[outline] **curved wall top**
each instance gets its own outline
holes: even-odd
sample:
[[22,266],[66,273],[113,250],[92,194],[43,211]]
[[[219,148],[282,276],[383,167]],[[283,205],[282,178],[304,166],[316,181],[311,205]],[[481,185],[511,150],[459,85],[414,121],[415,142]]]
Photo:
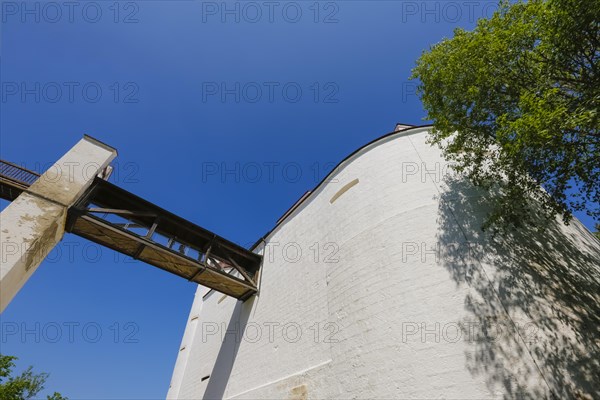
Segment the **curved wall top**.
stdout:
[[357,149],[337,164],[324,179],[316,185],[314,189],[310,190],[304,195],[294,204],[280,217],[275,226],[254,244],[250,249],[255,249],[282,225],[288,220],[298,213],[300,209],[313,199],[322,190],[325,185],[334,181],[336,175],[347,165],[362,154],[367,152],[374,147],[382,144],[397,137],[420,133],[424,132],[428,132],[432,125],[414,126],[398,123],[395,130],[377,138]]

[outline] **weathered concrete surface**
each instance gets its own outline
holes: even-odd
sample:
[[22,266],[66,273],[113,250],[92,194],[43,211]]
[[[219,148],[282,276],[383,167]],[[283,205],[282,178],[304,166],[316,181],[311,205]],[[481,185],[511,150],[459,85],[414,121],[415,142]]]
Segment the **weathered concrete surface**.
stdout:
[[23,193],[3,210],[0,216],[0,312],[2,312],[52,249],[64,236],[64,226],[68,208],[76,202],[93,181],[94,177],[104,169],[116,155],[116,150],[86,136],[41,176],[27,191]]
[[[576,220],[566,227],[559,221],[548,223],[545,231],[526,230],[519,233],[491,238],[480,229],[488,209],[487,196],[448,171],[439,150],[426,144],[427,128],[415,128],[380,140],[360,150],[346,161],[270,234],[256,251],[264,253],[259,295],[243,304],[199,286],[181,346],[167,398],[196,399],[289,399],[456,398],[465,399],[546,398],[600,398],[600,350],[600,243]],[[359,182],[340,195],[340,190],[358,178]]]

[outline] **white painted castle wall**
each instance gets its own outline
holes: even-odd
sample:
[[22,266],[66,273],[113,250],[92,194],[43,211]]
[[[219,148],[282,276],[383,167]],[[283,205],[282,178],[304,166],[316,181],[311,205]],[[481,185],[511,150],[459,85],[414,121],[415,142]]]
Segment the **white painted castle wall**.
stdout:
[[[483,194],[452,177],[444,177],[445,164],[438,149],[425,143],[428,128],[414,128],[382,139],[360,150],[347,160],[266,238],[266,245],[257,249],[264,254],[259,295],[243,303],[199,287],[190,316],[167,397],[187,399],[461,398],[540,398],[552,391],[560,397],[599,395],[598,339],[600,244],[576,219],[567,227],[556,221],[547,230],[493,239],[479,230],[486,212]],[[330,204],[337,191],[357,178],[359,182]],[[486,337],[481,327],[490,328]]]

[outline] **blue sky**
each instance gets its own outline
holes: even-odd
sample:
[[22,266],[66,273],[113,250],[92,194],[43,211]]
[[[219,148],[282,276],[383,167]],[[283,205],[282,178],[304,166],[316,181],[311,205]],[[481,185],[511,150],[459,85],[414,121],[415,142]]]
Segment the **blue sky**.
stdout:
[[[277,219],[307,190],[315,186],[336,163],[362,145],[392,130],[396,122],[422,124],[424,113],[408,77],[418,55],[460,26],[470,28],[477,17],[492,13],[494,2],[351,1],[239,2],[159,1],[108,1],[60,3],[2,1],[0,145],[0,157],[40,171],[50,165],[87,133],[119,149],[112,182],[237,243],[249,245],[273,227]],[[162,398],[166,393],[195,289],[192,283],[67,234],[61,244],[42,265],[1,316],[0,352],[18,356],[21,368],[33,364],[36,370],[49,372],[48,393],[56,390],[71,398]]]

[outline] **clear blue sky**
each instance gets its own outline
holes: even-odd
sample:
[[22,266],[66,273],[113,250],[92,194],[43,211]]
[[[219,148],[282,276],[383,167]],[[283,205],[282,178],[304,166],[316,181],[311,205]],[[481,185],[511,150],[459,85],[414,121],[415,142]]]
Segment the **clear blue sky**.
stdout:
[[[494,2],[396,1],[278,2],[270,6],[262,2],[228,2],[229,13],[217,2],[184,1],[74,2],[72,8],[58,3],[60,10],[45,3],[3,1],[2,5],[1,54],[1,157],[37,170],[46,168],[87,133],[119,149],[113,182],[235,242],[247,245],[260,238],[299,197],[323,178],[331,166],[365,143],[392,130],[396,122],[422,124],[423,110],[407,77],[418,55],[458,27],[472,27],[475,18],[492,12]],[[0,352],[18,356],[21,368],[29,365],[51,374],[46,387],[72,398],[162,398],[166,393],[196,286],[187,281],[94,245],[68,234],[61,245],[41,266],[1,317]]]

